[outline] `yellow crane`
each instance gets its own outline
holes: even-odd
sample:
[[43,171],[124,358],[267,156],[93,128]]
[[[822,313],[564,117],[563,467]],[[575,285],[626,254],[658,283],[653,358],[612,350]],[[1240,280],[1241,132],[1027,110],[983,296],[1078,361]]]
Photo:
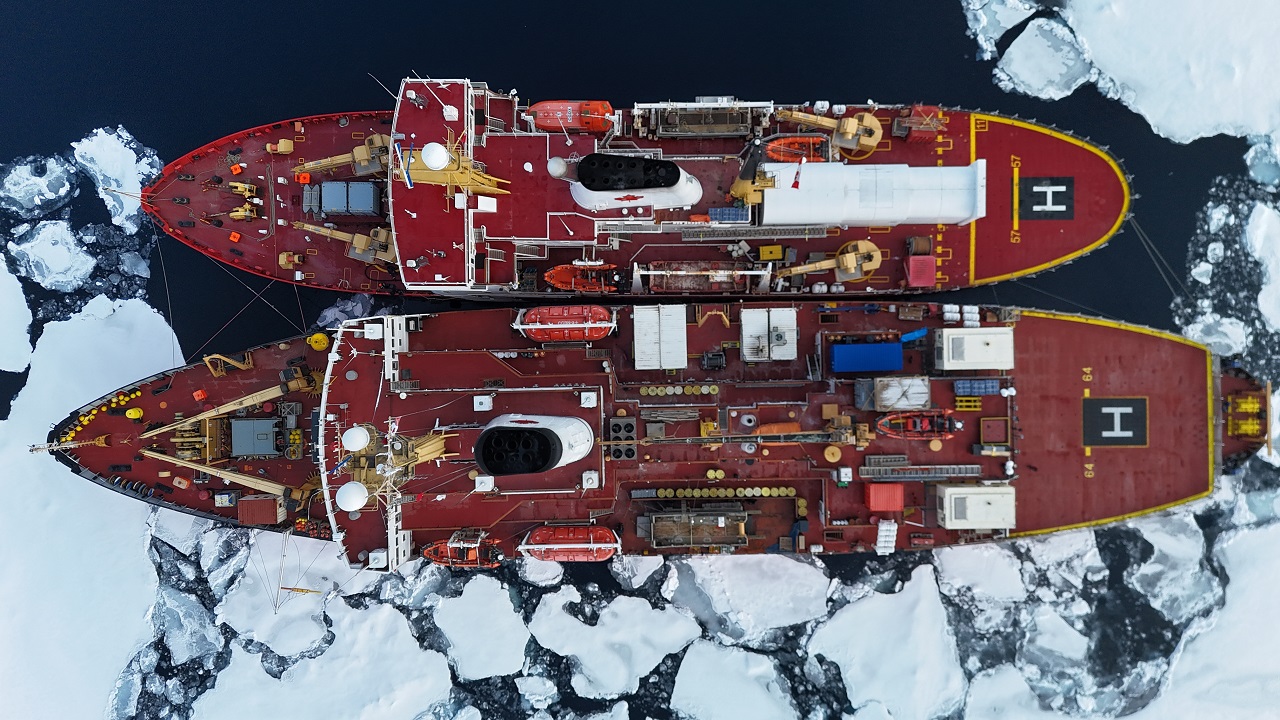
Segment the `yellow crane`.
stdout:
[[301,489],[291,489],[280,483],[258,476],[251,475],[228,469],[178,458],[150,449],[139,449],[140,455],[170,463],[182,467],[203,472],[213,477],[218,477],[259,492],[286,497],[299,501],[304,500],[305,492]]
[[373,250],[373,260],[380,262],[395,263],[396,257],[392,231],[388,228],[373,228],[368,235],[357,233],[351,233],[295,220],[292,224],[293,228],[338,240],[349,244],[354,254],[348,253],[352,257],[362,256]]
[[820,272],[833,269],[851,275],[853,279],[860,279],[869,275],[881,266],[882,256],[877,246],[868,240],[859,240],[848,243],[840,248],[835,256],[822,260],[780,269],[774,274],[778,277],[784,277],[815,272]]
[[868,152],[876,149],[883,136],[883,125],[871,112],[860,112],[850,117],[832,118],[799,111],[780,109],[775,114],[779,120],[794,122],[798,124],[831,131],[833,144],[838,147]]
[[383,134],[375,134],[365,138],[363,144],[355,147],[351,152],[302,163],[294,167],[292,171],[295,175],[303,173],[318,173],[332,170],[349,165],[354,175],[358,177],[382,173],[386,171],[391,142],[390,136]]

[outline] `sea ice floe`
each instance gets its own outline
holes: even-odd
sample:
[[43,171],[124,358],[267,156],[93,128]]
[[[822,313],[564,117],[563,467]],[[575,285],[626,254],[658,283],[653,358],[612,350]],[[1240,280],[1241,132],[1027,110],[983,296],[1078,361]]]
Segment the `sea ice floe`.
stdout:
[[933,567],[925,565],[916,569],[907,583],[895,594],[875,594],[841,608],[825,623],[815,630],[807,647],[810,656],[820,654],[839,665],[849,700],[855,708],[874,702],[883,704],[895,720],[923,720],[949,714],[958,709],[964,698],[966,683],[960,666],[956,645],[939,594]]
[[1004,546],[990,543],[939,549],[935,554],[939,587],[949,594],[961,588],[968,588],[976,597],[989,598],[997,601],[1010,602],[1025,599],[1027,592],[1022,579],[1020,560]]
[[636,692],[640,678],[649,673],[666,655],[678,651],[701,634],[701,629],[695,621],[672,609],[655,609],[644,599],[625,596],[617,596],[601,611],[594,626],[587,625],[565,611],[565,604],[581,602],[582,596],[576,587],[566,586],[541,598],[528,627],[542,647],[574,660],[575,669],[571,684],[578,696],[592,698],[610,698]]
[[60,156],[22,158],[6,165],[0,165],[0,208],[8,211],[23,219],[32,220],[55,211],[75,196],[76,184],[76,167]]
[[112,217],[112,222],[130,234],[137,232],[141,207],[139,198],[144,183],[159,173],[163,165],[154,151],[142,145],[122,125],[113,129],[99,128],[81,140],[71,143],[76,163],[94,182]]
[[[822,567],[787,556],[765,554],[742,556],[694,556],[676,562],[690,569],[698,587],[710,601],[710,608],[723,626],[720,630],[744,645],[755,645],[766,639],[771,630],[810,621],[827,616],[827,594],[830,583]],[[762,592],[763,586],[786,590],[776,592]],[[688,609],[696,615],[700,614],[700,607],[691,605]],[[713,618],[704,618],[704,624],[708,624]]]
[[697,640],[688,648],[680,665],[671,698],[671,708],[684,716],[704,720],[782,720],[798,717],[790,698],[789,693],[772,660],[767,656],[734,647],[726,647],[704,640]]
[[[6,648],[0,663],[6,717],[101,717],[123,668],[154,632],[146,617],[157,596],[156,574],[146,552],[147,505],[86,481],[48,455],[28,453],[27,445],[45,442],[49,427],[73,409],[148,374],[169,368],[172,332],[153,309],[138,300],[115,302],[98,297],[69,320],[49,323],[34,350],[28,382],[15,399],[9,419],[0,423],[0,462],[12,487],[30,490],[10,494],[0,524],[0,541],[15,551],[30,550],[28,561],[7,563],[0,579],[5,618],[0,623],[0,647]],[[51,678],[75,678],[59,687],[50,686]],[[126,705],[134,690],[125,687],[123,700]]]
[[1223,590],[1220,582],[1204,561],[1204,534],[1191,514],[1184,512],[1166,512],[1143,517],[1130,522],[1154,548],[1151,557],[1140,566],[1130,566],[1125,572],[1125,582],[1148,598],[1151,605],[1173,623],[1180,624],[1204,613],[1221,600]]
[[1093,69],[1077,43],[1069,27],[1057,20],[1037,18],[1030,22],[1022,33],[1012,42],[995,69],[995,80],[1002,89],[1052,100],[1063,98],[1092,78]]
[[563,566],[557,562],[540,560],[530,557],[519,559],[520,567],[519,572],[522,580],[536,586],[545,587],[556,585],[560,582],[563,576]]
[[162,586],[159,590],[156,605],[152,611],[157,626],[162,630],[164,641],[169,651],[172,662],[176,665],[184,663],[192,658],[215,653],[225,646],[224,637],[212,621],[211,613],[194,597],[171,586]]
[[554,703],[560,698],[555,682],[545,677],[539,676],[523,676],[515,679],[517,689],[524,700],[533,710],[542,710]]
[[1023,0],[961,0],[969,27],[969,33],[979,44],[981,60],[995,58],[997,41],[1011,28],[1022,22],[1039,8],[1036,3]]
[[19,280],[9,271],[7,263],[0,257],[0,308],[4,308],[4,312],[0,314],[0,371],[19,372],[27,367],[32,351],[29,332],[32,316]]
[[1280,135],[1280,129],[1269,135],[1253,136],[1249,138],[1252,147],[1243,155],[1251,177],[1257,182],[1272,186],[1280,184],[1280,146],[1276,143]]
[[96,265],[94,256],[85,251],[65,220],[39,222],[17,242],[8,242],[8,249],[15,261],[20,274],[33,280],[48,289],[63,292],[71,292],[79,288],[91,275]]
[[1248,325],[1235,318],[1224,317],[1212,312],[1206,312],[1183,329],[1183,333],[1189,338],[1210,347],[1218,355],[1232,355],[1242,353],[1248,346],[1251,335]]
[[434,620],[449,642],[449,659],[457,675],[464,680],[476,680],[519,672],[525,661],[525,651],[530,636],[519,613],[515,610],[507,587],[493,577],[478,575],[469,580],[458,597],[441,599],[435,611]]
[[448,700],[453,685],[447,661],[440,653],[422,649],[412,635],[406,618],[390,605],[374,604],[363,610],[352,609],[342,602],[333,602],[328,609],[335,640],[319,657],[302,659],[287,670],[280,681],[265,673],[258,658],[234,646],[230,665],[218,675],[217,684],[195,702],[193,717],[202,720],[231,720],[247,718],[398,718],[439,717],[438,709]]
[[1258,295],[1258,308],[1268,328],[1273,332],[1280,331],[1280,214],[1271,206],[1261,203],[1256,203],[1247,221],[1244,236],[1245,248],[1261,263],[1263,274],[1263,283]]
[[615,555],[610,562],[610,570],[613,575],[625,589],[632,590],[639,588],[658,570],[666,563],[661,555]]

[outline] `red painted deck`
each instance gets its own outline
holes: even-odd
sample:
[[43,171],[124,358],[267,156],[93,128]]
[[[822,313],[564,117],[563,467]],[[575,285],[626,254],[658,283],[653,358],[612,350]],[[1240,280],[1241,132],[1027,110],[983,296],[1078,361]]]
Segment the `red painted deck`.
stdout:
[[[742,203],[727,195],[750,147],[751,133],[669,137],[656,130],[644,108],[618,110],[614,134],[549,132],[534,128],[515,98],[467,80],[430,81],[405,80],[391,125],[388,113],[333,114],[264,126],[219,140],[171,164],[148,190],[148,210],[167,232],[221,261],[279,280],[357,292],[413,292],[496,298],[547,296],[543,273],[556,266],[586,259],[617,265],[617,296],[661,294],[664,282],[632,271],[735,260],[763,273],[830,257],[850,241],[869,239],[878,246],[884,262],[868,278],[840,282],[840,291],[850,295],[896,294],[968,287],[1026,275],[1053,267],[1100,246],[1116,233],[1128,213],[1129,189],[1122,169],[1103,149],[1065,133],[1012,118],[925,106],[835,106],[822,112],[830,121],[870,112],[883,123],[884,137],[870,153],[836,149],[832,165],[861,166],[962,167],[985,162],[985,213],[973,223],[850,227],[820,221],[810,225],[762,226],[762,204],[749,209],[749,224],[708,220],[709,215]],[[656,209],[640,194],[620,208],[592,211],[574,202],[567,182],[550,176],[546,164],[551,157],[574,160],[595,152],[670,159],[702,184],[702,199],[688,208]],[[393,134],[400,147],[393,154],[391,172],[372,179],[384,199],[383,216],[377,218],[321,217],[300,207],[299,186],[288,169],[302,161],[344,153],[373,133]],[[485,195],[458,185],[405,181],[405,173],[423,170],[422,147],[453,140],[453,153],[496,179],[507,194]],[[348,245],[278,224],[280,220],[330,224],[345,232],[367,232],[372,225],[393,227],[399,264],[383,271],[344,256]],[[707,285],[666,282],[689,295],[791,294],[803,291],[827,295],[839,278],[830,270],[769,281]],[[270,218],[245,222],[223,219],[220,228],[207,223],[235,205],[225,192],[201,191],[201,184],[213,174],[259,184],[272,202]],[[910,288],[906,282],[907,238],[929,237],[933,280]],[[938,130],[908,140],[891,134],[892,122],[903,113],[913,113]],[[779,118],[769,103],[758,135],[826,132]],[[284,138],[297,141],[291,156],[272,155],[263,148]],[[304,267],[285,267],[278,261],[280,252],[304,253]],[[352,178],[344,167],[312,177],[312,183]],[[226,172],[234,163],[245,163],[244,175],[232,178]],[[820,107],[777,106],[812,113]],[[234,230],[243,234],[239,244],[227,239]],[[740,254],[731,257],[728,246],[739,243]]]
[[[671,315],[686,341],[684,362],[666,370],[637,369],[650,330],[636,340],[635,309],[618,308],[618,333],[590,344],[539,345],[511,329],[517,310],[498,309],[412,317],[403,339],[394,332],[395,319],[354,320],[339,331],[330,350],[318,353],[297,339],[252,350],[254,367],[216,379],[200,364],[124,388],[127,399],[83,422],[74,440],[109,436],[110,446],[68,449],[63,461],[84,466],[86,479],[127,491],[140,486],[152,501],[234,521],[236,513],[200,496],[200,490],[236,490],[236,484],[199,476],[137,453],[145,446],[173,454],[178,448],[171,433],[143,442],[140,430],[279,384],[279,372],[290,364],[327,372],[319,428],[311,420],[321,398],[299,391],[228,417],[241,420],[280,417],[282,403],[298,401],[301,459],[229,457],[218,465],[298,488],[318,471],[312,460],[318,454],[327,486],[307,502],[289,506],[286,526],[308,517],[340,532],[353,563],[386,546],[389,507],[399,508],[401,527],[415,550],[463,528],[482,528],[510,554],[528,532],[546,523],[596,523],[618,532],[624,552],[869,551],[876,543],[877,521],[899,522],[893,545],[905,550],[1103,523],[1173,505],[1207,494],[1222,463],[1255,450],[1266,427],[1266,391],[1234,368],[1222,372],[1206,348],[1166,333],[1076,316],[980,309],[982,327],[1013,327],[1014,369],[942,372],[936,367],[935,333],[944,326],[941,306],[796,303],[683,305]],[[595,437],[584,458],[547,472],[480,478],[473,447],[486,424],[504,412],[581,418]],[[398,443],[438,433],[440,451],[394,478],[395,493],[374,496],[360,513],[341,512],[326,502],[355,467],[337,438],[356,423],[384,434],[394,426]],[[883,412],[858,403],[857,386],[878,377],[929,377],[929,406],[952,409],[965,427],[938,445],[869,435],[863,448],[854,439],[856,425],[872,427]],[[949,530],[941,526],[937,510],[940,487],[1007,486],[1016,492],[1016,523],[1002,530]],[[796,309],[796,358],[747,362],[743,356],[743,311],[765,307]],[[900,350],[901,371],[849,373],[833,370],[833,349],[839,342],[897,342],[906,332],[927,331]],[[694,529],[683,544],[654,549],[655,536],[669,531],[671,518],[698,511],[718,520]],[[803,434],[778,445],[754,436],[758,428],[791,423]],[[1005,394],[957,396],[957,380],[989,380]],[[104,399],[75,413],[54,434],[64,439],[82,414],[110,403]],[[883,489],[882,510],[868,507],[868,484]],[[705,352],[723,352],[724,367],[701,368]],[[899,468],[879,480],[862,477],[877,465]],[[119,413],[136,406],[145,412],[141,425]],[[175,474],[198,480],[187,490],[173,488]],[[928,472],[930,479],[901,478],[902,472]],[[400,373],[393,388],[387,367]]]

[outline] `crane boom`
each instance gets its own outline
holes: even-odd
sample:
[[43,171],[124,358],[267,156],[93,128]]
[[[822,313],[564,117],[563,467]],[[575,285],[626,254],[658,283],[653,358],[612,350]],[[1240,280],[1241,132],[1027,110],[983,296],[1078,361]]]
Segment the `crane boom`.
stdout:
[[177,458],[151,449],[142,449],[138,452],[145,457],[152,458],[190,469],[204,472],[213,477],[218,477],[257,491],[273,495],[289,497],[295,500],[302,500],[302,490],[292,490],[283,484],[257,476],[250,475],[227,469]]
[[188,418],[184,418],[164,426],[141,433],[140,438],[149,438],[202,420],[219,416],[245,408],[249,408],[274,399],[296,390],[307,390],[315,387],[315,381],[310,375],[299,371],[294,377],[276,386],[255,392]]

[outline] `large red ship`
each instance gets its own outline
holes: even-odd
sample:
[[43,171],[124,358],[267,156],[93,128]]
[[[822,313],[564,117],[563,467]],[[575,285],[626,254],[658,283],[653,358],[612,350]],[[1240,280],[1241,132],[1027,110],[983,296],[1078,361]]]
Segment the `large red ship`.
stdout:
[[1125,173],[1105,150],[1066,133],[1010,117],[923,105],[781,104],[705,96],[693,102],[639,103],[621,110],[604,101],[545,101],[526,106],[514,92],[498,92],[477,81],[409,79],[401,83],[395,110],[328,114],[263,125],[217,140],[169,164],[143,195],[145,209],[167,233],[217,260],[269,278],[319,288],[375,293],[425,293],[493,299],[561,295],[614,297],[669,296],[888,295],[963,288],[1029,275],[1069,261],[1101,245],[1116,233],[1128,215],[1129,190]]
[[452,567],[491,567],[514,555],[566,561],[600,561],[619,553],[894,552],[1093,526],[1175,506],[1210,494],[1218,472],[1241,461],[1267,441],[1269,390],[1199,344],[1164,332],[1081,316],[1005,308],[931,304],[772,301],[609,307],[498,309],[372,318],[151,376],[78,409],[54,429],[45,447],[90,482],[161,505],[233,524],[334,538],[359,566],[388,570],[418,555]]

